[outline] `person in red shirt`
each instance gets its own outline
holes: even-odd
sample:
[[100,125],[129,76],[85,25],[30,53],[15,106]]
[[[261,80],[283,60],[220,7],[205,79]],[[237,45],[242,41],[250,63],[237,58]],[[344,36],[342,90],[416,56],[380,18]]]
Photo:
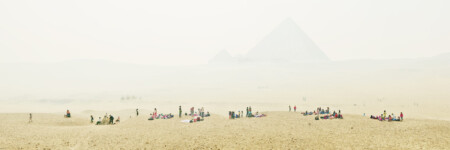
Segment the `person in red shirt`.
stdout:
[[294,107],[294,112],[296,112],[296,104]]
[[402,122],[403,120],[403,113],[401,111],[400,116]]

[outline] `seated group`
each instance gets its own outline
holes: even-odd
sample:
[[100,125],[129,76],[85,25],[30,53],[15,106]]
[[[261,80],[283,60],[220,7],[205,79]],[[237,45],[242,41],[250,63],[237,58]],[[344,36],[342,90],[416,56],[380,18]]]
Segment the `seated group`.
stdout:
[[155,116],[156,115],[151,116],[148,120],[161,119],[170,119],[174,117],[174,115],[170,113],[168,114],[159,114]]
[[[342,115],[337,113],[333,113],[333,114],[322,116],[321,115],[320,119],[343,119],[343,116]],[[318,120],[318,119],[316,116],[316,120]]]
[[96,123],[96,125],[113,125],[119,122],[120,122],[120,117],[117,118],[116,123],[114,121],[114,117],[111,115],[108,116],[107,113],[103,118],[103,120],[100,116],[99,119]]
[[402,121],[401,117],[399,116],[396,118],[390,115],[386,117],[382,115],[380,116],[375,116],[371,115],[370,117],[371,119],[375,119],[381,121]]
[[330,114],[329,108],[326,109],[326,110],[319,107],[318,109],[317,107],[317,112],[316,110],[312,111],[307,112],[309,111],[301,112],[301,114],[303,114],[305,116],[309,115],[313,115],[326,114]]
[[[244,117],[244,115],[243,111],[236,111],[239,113],[235,113],[234,111],[229,111],[229,119],[233,119],[242,118]],[[251,111],[248,111],[246,115],[246,117],[250,118],[253,117],[257,118],[261,117],[265,117],[268,115],[264,114],[259,114],[259,112],[257,112],[254,114],[253,115]]]

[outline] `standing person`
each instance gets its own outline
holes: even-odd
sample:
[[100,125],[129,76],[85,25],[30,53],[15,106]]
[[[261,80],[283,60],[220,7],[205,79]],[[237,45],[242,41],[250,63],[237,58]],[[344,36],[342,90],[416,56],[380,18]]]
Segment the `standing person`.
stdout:
[[289,112],[291,112],[291,105],[289,105]]
[[139,114],[139,110],[137,108],[136,110],[136,116],[140,115]]
[[179,107],[179,118],[181,118],[182,113],[182,109],[180,105]]
[[30,113],[29,116],[29,123],[33,122],[32,121],[32,113]]
[[91,117],[91,123],[93,123],[94,119],[93,115],[89,116]]
[[294,112],[296,112],[296,104],[294,107]]
[[251,118],[252,114],[252,110],[250,105],[249,110],[249,115]]
[[401,111],[400,116],[401,121],[403,121],[403,113]]
[[246,117],[250,116],[249,115],[248,111],[249,112],[248,106],[246,109]]
[[384,118],[386,118],[386,110],[384,110]]
[[156,118],[157,114],[157,110],[158,109],[154,108],[153,118]]
[[201,113],[200,113],[202,118],[204,118],[204,107],[201,108]]
[[109,115],[109,124],[114,124],[114,117],[111,115]]

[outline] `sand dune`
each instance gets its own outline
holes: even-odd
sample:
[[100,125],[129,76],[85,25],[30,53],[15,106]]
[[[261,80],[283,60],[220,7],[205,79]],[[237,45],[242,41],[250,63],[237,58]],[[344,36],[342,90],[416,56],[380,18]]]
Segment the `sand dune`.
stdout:
[[232,120],[219,115],[214,115],[199,123],[182,123],[180,118],[176,117],[174,119],[147,121],[147,114],[131,118],[116,125],[98,126],[90,124],[89,120],[75,117],[68,119],[58,114],[35,114],[33,123],[28,123],[28,114],[0,114],[0,149],[335,149],[447,149],[450,144],[450,122],[438,120],[408,119],[402,122],[381,122],[361,116],[351,115],[344,115],[345,119],[341,120],[322,120],[316,121],[313,116],[303,116],[299,113],[287,112],[265,112],[269,116],[262,118],[244,118]]

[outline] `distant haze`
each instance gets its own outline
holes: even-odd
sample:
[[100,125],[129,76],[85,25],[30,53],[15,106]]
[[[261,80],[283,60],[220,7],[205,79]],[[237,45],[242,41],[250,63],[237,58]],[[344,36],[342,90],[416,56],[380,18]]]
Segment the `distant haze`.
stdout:
[[450,51],[450,1],[440,0],[427,1],[423,0],[375,1],[359,1],[355,0],[335,1],[331,0],[315,1],[282,0],[278,1],[252,0],[236,0],[219,2],[203,0],[185,1],[85,1],[69,1],[47,0],[43,1],[0,1],[0,63],[21,62],[56,62],[83,59],[105,60],[138,64],[169,65],[182,65],[205,64],[220,51],[225,49],[233,56],[244,56],[286,18],[291,18],[331,60],[408,58],[427,57]]
[[69,109],[73,112],[110,112],[117,109],[132,113],[135,108],[150,110],[157,107],[160,112],[175,112],[181,104],[183,108],[204,106],[213,113],[226,115],[229,110],[242,110],[247,106],[252,106],[257,111],[285,111],[288,105],[297,105],[299,110],[306,111],[321,106],[356,114],[378,114],[384,110],[397,113],[402,112],[412,117],[450,120],[450,59],[450,1],[418,1],[414,0],[386,1],[234,1],[164,1],[159,2],[139,1],[0,1],[0,112],[64,112]]

